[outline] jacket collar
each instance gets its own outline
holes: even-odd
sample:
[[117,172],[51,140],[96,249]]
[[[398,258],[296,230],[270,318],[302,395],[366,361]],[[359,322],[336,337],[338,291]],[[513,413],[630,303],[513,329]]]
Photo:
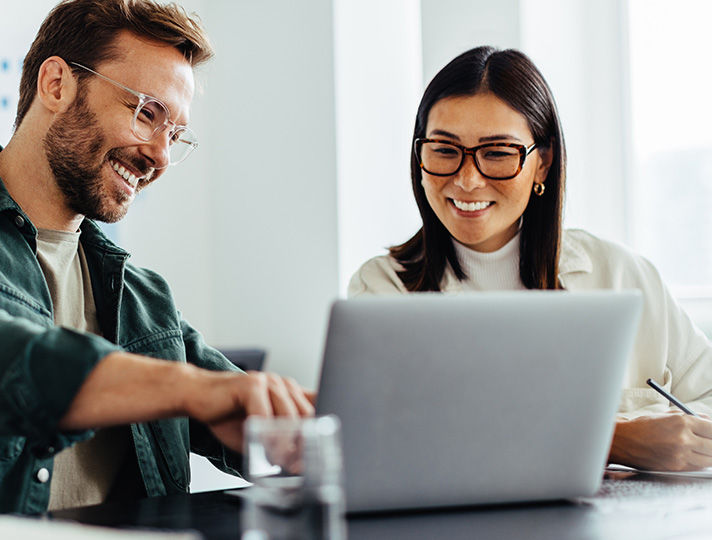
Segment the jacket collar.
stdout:
[[85,218],[80,226],[80,229],[82,233],[81,240],[84,245],[91,245],[103,251],[128,257],[130,254],[110,240],[96,222],[90,219]]
[[[0,212],[4,212],[10,210],[21,211],[21,208],[19,206],[9,194],[1,178],[0,179]],[[0,151],[3,149],[0,147]]]
[[591,273],[593,270],[593,263],[588,253],[582,245],[576,239],[573,235],[567,234],[567,230],[563,232],[562,239],[561,252],[559,264],[559,274],[560,278],[565,275],[577,272]]

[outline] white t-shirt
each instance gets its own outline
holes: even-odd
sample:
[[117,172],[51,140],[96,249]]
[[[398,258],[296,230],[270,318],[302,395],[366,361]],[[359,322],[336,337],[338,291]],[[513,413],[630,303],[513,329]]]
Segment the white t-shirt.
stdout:
[[[125,428],[108,428],[98,431],[94,437],[59,452],[55,458],[50,488],[49,510],[97,504],[105,501],[114,484],[128,447],[128,438]],[[81,233],[47,230],[39,229],[37,239],[37,257],[46,279],[52,301],[55,323],[57,325],[101,335],[87,264],[79,239]]]

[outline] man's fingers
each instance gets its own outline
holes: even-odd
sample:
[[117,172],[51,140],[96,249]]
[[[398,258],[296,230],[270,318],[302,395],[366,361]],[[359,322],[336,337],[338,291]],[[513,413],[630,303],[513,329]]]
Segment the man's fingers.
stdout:
[[242,396],[242,401],[245,411],[245,416],[254,415],[271,417],[275,414],[270,400],[268,386],[269,385],[267,375],[260,372],[248,372],[246,376],[240,377],[242,385],[242,391],[247,394]]
[[308,401],[310,402],[313,407],[316,407],[317,395],[318,397],[317,391],[312,391],[304,389],[304,394]]
[[[259,400],[263,411],[265,406],[270,409],[271,415],[282,416],[314,416],[314,405],[303,389],[293,378],[281,376],[271,373],[249,371],[247,377],[254,377],[260,380],[260,384],[252,390],[262,393]],[[248,412],[248,414],[261,414],[258,412]]]
[[298,410],[299,416],[313,416],[315,411],[314,406],[316,396],[314,394],[311,398],[304,389],[292,378],[286,378],[285,383]]
[[216,436],[225,444],[234,449],[240,449],[242,442],[242,431],[245,418],[252,415],[265,417],[282,416],[289,417],[310,416],[314,415],[314,407],[297,382],[289,378],[283,378],[278,375],[264,372],[251,371],[244,374],[211,373],[210,378],[213,385],[212,391],[198,394],[201,398],[192,416],[208,424]]
[[275,416],[285,416],[294,417],[299,416],[299,409],[294,401],[286,383],[282,377],[274,374],[267,374],[269,394],[269,398],[271,402]]
[[297,382],[290,378],[283,378],[276,374],[254,371],[250,371],[245,374],[241,374],[232,380],[232,401],[234,409],[221,411],[219,407],[213,411],[214,420],[219,421],[228,415],[237,414],[241,408],[244,417],[252,415],[265,416],[286,416],[290,417],[305,416],[310,416],[314,414],[314,407]]

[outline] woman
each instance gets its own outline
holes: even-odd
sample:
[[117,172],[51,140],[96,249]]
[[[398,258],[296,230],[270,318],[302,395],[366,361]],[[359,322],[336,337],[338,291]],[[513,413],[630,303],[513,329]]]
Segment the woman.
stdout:
[[645,299],[644,314],[628,374],[609,459],[616,463],[654,470],[694,470],[712,466],[712,421],[672,411],[668,402],[644,383],[649,377],[663,383],[672,393],[702,415],[712,415],[712,346],[670,295],[653,265],[623,248],[579,230],[562,231],[566,152],[556,106],[548,85],[532,62],[520,51],[479,47],[466,52],[445,66],[426,88],[416,116],[411,164],[412,185],[424,226],[407,242],[390,248],[390,254],[367,261],[350,281],[349,296],[428,291],[502,290],[517,289],[642,289]]

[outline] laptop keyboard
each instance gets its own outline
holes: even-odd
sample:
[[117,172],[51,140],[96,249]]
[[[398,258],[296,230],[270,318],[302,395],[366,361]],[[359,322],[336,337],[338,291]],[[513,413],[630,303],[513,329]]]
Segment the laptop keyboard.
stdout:
[[604,512],[653,512],[657,514],[685,510],[712,509],[712,479],[661,476],[639,473],[612,473],[608,472],[597,494],[591,497],[583,497],[575,499],[577,503],[594,507]]

